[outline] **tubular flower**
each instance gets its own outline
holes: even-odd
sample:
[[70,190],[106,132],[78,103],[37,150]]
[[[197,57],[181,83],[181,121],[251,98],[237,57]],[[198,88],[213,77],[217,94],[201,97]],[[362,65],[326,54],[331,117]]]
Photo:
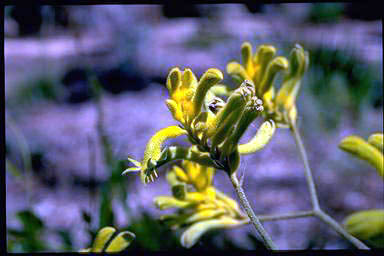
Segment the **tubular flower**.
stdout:
[[174,166],[170,172],[168,172],[167,177],[168,182],[172,188],[172,196],[159,196],[154,199],[155,205],[161,210],[172,208],[177,208],[180,210],[175,214],[162,215],[160,219],[174,229],[183,227],[187,227],[181,237],[181,241],[182,245],[188,248],[193,246],[204,233],[212,229],[221,228],[229,228],[248,223],[248,218],[242,213],[238,205],[235,201],[216,189],[212,184],[214,172],[214,168],[200,165],[194,162],[183,160],[182,167]]
[[129,168],[122,174],[132,171],[140,171],[140,175],[143,183],[147,183],[151,180],[154,181],[154,176],[157,177],[156,167],[157,167],[159,161],[166,160],[161,157],[165,155],[162,152],[162,144],[168,139],[177,137],[183,135],[187,134],[186,130],[183,129],[177,126],[170,126],[159,131],[153,136],[152,136],[147,145],[144,153],[144,157],[141,163],[133,159],[129,158],[127,159],[130,161],[136,166]]
[[217,69],[212,68],[207,70],[198,82],[193,72],[190,69],[186,68],[182,74],[178,67],[171,69],[167,79],[167,87],[171,98],[165,101],[174,118],[184,126],[190,128],[191,123],[194,119],[201,111],[204,99],[209,89],[223,79],[223,74]]
[[[232,172],[236,171],[240,161],[240,154],[249,154],[261,149],[268,143],[274,133],[275,128],[273,120],[268,120],[261,126],[260,130],[250,142],[244,145],[238,145],[240,139],[248,127],[261,113],[264,109],[262,100],[258,98],[252,81],[246,80],[235,90],[231,91],[230,95],[226,101],[216,96],[215,93],[224,94],[230,91],[223,89],[223,85],[216,85],[222,78],[222,73],[216,69],[208,69],[198,82],[191,69],[185,69],[183,73],[177,68],[173,68],[167,78],[167,87],[171,97],[166,102],[169,109],[176,120],[180,122],[181,126],[170,126],[159,131],[148,141],[142,162],[127,158],[136,166],[127,169],[123,174],[133,171],[139,171],[143,183],[147,183],[157,177],[157,168],[166,163],[175,160],[183,159]],[[161,149],[163,144],[166,140],[186,134],[193,146],[189,150],[178,147]]]
[[366,161],[377,170],[378,174],[384,178],[384,169],[383,164],[384,166],[383,143],[383,133],[375,133],[370,136],[367,141],[357,136],[349,136],[345,138],[340,142],[339,147],[346,152],[350,153],[356,157]]
[[83,249],[78,252],[83,253],[99,253],[103,252],[112,253],[120,252],[126,249],[135,238],[135,234],[131,232],[127,231],[119,232],[121,233],[116,233],[116,229],[112,227],[105,227],[100,229],[97,234],[95,240],[94,240],[91,248]]
[[[343,224],[348,232],[359,239],[365,241],[373,247],[384,248],[384,209],[371,209],[357,212],[351,214],[344,219]],[[383,133],[373,133],[366,141],[357,136],[349,136],[343,139],[339,145],[340,148],[345,151],[350,153],[359,158],[366,161],[375,168],[380,176],[384,178],[383,163],[384,165],[383,146]]]
[[[230,62],[227,66],[227,71],[238,85],[245,80],[249,80],[253,82],[254,87],[257,97],[263,100],[265,110],[263,114],[266,119],[273,119],[276,123],[278,127],[289,127],[289,122],[295,122],[297,113],[295,102],[300,86],[301,80],[308,66],[309,62],[308,53],[298,44],[292,49],[289,60],[282,56],[274,57],[277,49],[271,45],[260,45],[257,49],[255,54],[253,54],[250,42],[244,42],[241,48],[242,64],[235,62]],[[280,71],[284,73],[282,85],[276,95],[274,85],[276,77]]]

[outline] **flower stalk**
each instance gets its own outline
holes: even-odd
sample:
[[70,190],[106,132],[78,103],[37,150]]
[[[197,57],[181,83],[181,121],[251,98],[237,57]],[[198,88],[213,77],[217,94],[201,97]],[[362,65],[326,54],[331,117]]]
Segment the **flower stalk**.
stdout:
[[236,173],[234,173],[230,175],[230,177],[231,181],[238,196],[240,200],[240,202],[247,214],[251,222],[261,237],[264,243],[268,249],[273,250],[277,250],[277,248],[271,238],[262,225],[260,221],[252,209],[249,202],[239,181],[237,178]]
[[343,228],[331,217],[322,210],[321,210],[313,178],[305,148],[302,141],[300,134],[294,122],[289,119],[290,128],[293,134],[296,144],[304,165],[304,171],[309,191],[310,191],[311,200],[314,214],[317,217],[326,224],[328,225],[344,238],[354,245],[357,249],[370,249],[366,245],[356,238],[351,235]]

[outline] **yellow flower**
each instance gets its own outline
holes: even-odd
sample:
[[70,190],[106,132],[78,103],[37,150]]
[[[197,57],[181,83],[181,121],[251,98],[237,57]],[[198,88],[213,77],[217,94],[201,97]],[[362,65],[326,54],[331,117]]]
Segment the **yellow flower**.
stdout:
[[112,253],[120,252],[126,249],[135,238],[135,235],[131,232],[127,231],[121,232],[114,236],[116,229],[112,227],[105,227],[100,229],[97,234],[95,240],[94,240],[91,248],[83,249],[78,252],[83,253],[99,253],[103,252]]
[[345,138],[340,142],[339,147],[343,150],[367,162],[377,170],[378,174],[384,178],[384,169],[383,164],[384,166],[383,143],[383,134],[377,133],[372,135],[368,138],[368,142],[361,138],[357,136],[349,136]]
[[159,196],[154,199],[155,205],[161,210],[172,208],[177,208],[180,210],[175,214],[162,215],[160,219],[174,229],[183,227],[187,227],[181,237],[181,241],[182,245],[188,248],[194,245],[203,234],[211,229],[222,228],[230,228],[248,223],[248,218],[242,213],[238,205],[235,201],[216,189],[212,184],[214,172],[214,168],[200,165],[193,162],[184,160],[181,167],[175,166],[172,169],[167,175],[167,179],[172,188],[172,196]]
[[384,210],[380,209],[369,209],[371,210],[360,211],[352,214],[347,217],[344,221],[344,225],[348,232],[359,239],[364,240],[376,247],[384,248]]
[[141,163],[135,160],[128,157],[128,160],[132,162],[136,166],[127,169],[123,174],[132,171],[140,171],[140,175],[143,183],[148,183],[151,179],[153,182],[154,176],[157,177],[156,167],[158,162],[161,158],[162,154],[162,144],[168,139],[177,137],[188,133],[185,130],[177,126],[169,126],[159,131],[153,136],[152,136],[147,145],[144,153],[144,157]]
[[[304,51],[300,45],[296,45],[291,52],[289,61],[283,56],[274,57],[277,49],[271,45],[260,45],[257,49],[255,54],[253,54],[250,42],[244,42],[241,48],[242,64],[235,62],[230,62],[227,66],[227,71],[238,84],[246,80],[252,81],[257,97],[263,100],[265,111],[263,113],[266,119],[272,119],[276,122],[278,127],[289,127],[289,122],[295,122],[297,113],[295,102],[300,86],[301,80],[308,66],[309,62],[308,53]],[[274,82],[279,72],[284,72],[283,82],[281,87],[276,96],[275,94]]]
[[193,72],[190,69],[186,68],[182,74],[178,67],[171,69],[167,79],[167,85],[170,95],[170,99],[166,100],[166,103],[174,118],[178,121],[185,127],[189,127],[194,119],[201,111],[204,99],[209,89],[223,79],[223,75],[220,70],[212,68],[207,70],[198,82]]

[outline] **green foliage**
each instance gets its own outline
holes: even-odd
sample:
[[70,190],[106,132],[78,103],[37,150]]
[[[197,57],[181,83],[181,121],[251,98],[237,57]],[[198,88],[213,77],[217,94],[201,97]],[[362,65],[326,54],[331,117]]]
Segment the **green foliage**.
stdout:
[[336,22],[340,19],[343,14],[344,8],[344,4],[342,3],[315,3],[311,5],[311,7],[310,12],[308,16],[308,20],[311,22],[316,23],[325,23]]
[[7,232],[9,236],[8,245],[8,250],[11,251],[28,252],[32,252],[43,251],[47,249],[46,244],[42,239],[42,234],[45,227],[43,221],[38,217],[30,210],[24,210],[17,213],[16,217],[22,225],[21,229],[8,228]]
[[379,72],[372,66],[364,63],[346,51],[328,49],[326,48],[316,48],[310,51],[311,61],[311,67],[307,82],[309,90],[316,100],[315,104],[318,106],[320,120],[324,126],[329,129],[336,128],[341,117],[341,113],[348,113],[353,119],[358,120],[360,117],[363,105],[369,103],[373,106],[377,100],[377,94],[382,93],[382,79]]
[[154,251],[175,250],[179,250],[183,249],[180,244],[178,237],[164,224],[160,223],[157,219],[152,218],[148,213],[143,213],[141,217],[132,221],[132,224],[129,225],[127,229],[134,233],[136,236],[136,240],[127,250],[142,251]]
[[38,102],[43,101],[49,101],[58,102],[61,100],[63,93],[63,89],[54,79],[47,77],[42,76],[24,83],[17,86],[21,89],[17,89],[15,96],[12,98],[11,103],[18,104],[29,104]]

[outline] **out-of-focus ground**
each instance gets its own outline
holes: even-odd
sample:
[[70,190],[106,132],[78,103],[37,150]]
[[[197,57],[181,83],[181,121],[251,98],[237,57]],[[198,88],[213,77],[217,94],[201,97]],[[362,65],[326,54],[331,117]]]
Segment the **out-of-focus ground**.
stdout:
[[[68,20],[62,22],[45,7],[40,32],[29,34],[16,22],[11,7],[6,8],[5,29],[5,73],[7,158],[23,170],[23,162],[20,153],[24,139],[31,154],[32,164],[27,181],[6,171],[7,193],[6,197],[7,227],[16,228],[21,225],[15,217],[16,212],[30,207],[49,229],[66,228],[72,237],[74,249],[85,248],[90,242],[81,213],[84,209],[97,221],[100,199],[90,192],[92,186],[99,187],[110,175],[102,158],[101,145],[96,133],[97,110],[91,94],[86,74],[90,71],[97,75],[105,90],[102,100],[104,111],[104,126],[111,141],[113,153],[120,159],[132,158],[141,159],[148,139],[159,129],[175,123],[165,104],[168,94],[164,86],[168,71],[175,66],[182,68],[189,67],[199,76],[208,68],[215,67],[225,72],[226,64],[233,59],[240,60],[240,46],[245,39],[254,45],[269,43],[277,46],[280,54],[287,56],[294,43],[299,43],[311,52],[310,59],[317,54],[318,58],[342,58],[341,64],[319,62],[311,67],[303,82],[298,102],[299,119],[297,124],[303,135],[322,207],[338,221],[354,211],[384,207],[383,184],[376,172],[368,165],[355,159],[338,149],[337,145],[343,137],[354,134],[367,138],[372,132],[383,132],[382,75],[382,20],[353,19],[342,15],[337,20],[310,22],[311,4],[262,5],[254,14],[244,5],[198,5],[189,17],[170,18],[164,7],[153,5],[66,6],[63,10]],[[245,171],[244,188],[257,214],[268,214],[310,209],[309,195],[304,178],[303,165],[296,149],[294,141],[288,130],[280,129],[265,149],[242,160],[240,169]],[[280,249],[324,248],[329,249],[348,248],[348,244],[328,227],[315,218],[265,222],[267,229]],[[153,184],[144,187],[136,175],[124,176],[127,192],[126,209],[116,198],[112,201],[118,227],[126,226],[145,211],[156,219],[163,213],[152,205],[154,196],[171,194],[164,177],[166,168],[162,168],[159,179]],[[251,225],[223,232],[242,249],[253,249],[252,244],[245,234],[253,231]],[[217,172],[214,184],[223,191],[236,198],[230,183],[223,173]],[[349,85],[348,76],[361,78],[356,72],[367,72],[368,68],[374,76],[360,79],[370,88]],[[247,132],[244,142],[252,136],[261,122],[256,122]],[[47,236],[53,247],[60,251],[58,238]],[[355,66],[345,75],[340,73],[352,59]],[[324,70],[332,74],[326,81]],[[233,85],[225,73],[225,83]],[[314,86],[316,81],[325,83]],[[175,139],[179,143],[184,143],[182,139]]]

